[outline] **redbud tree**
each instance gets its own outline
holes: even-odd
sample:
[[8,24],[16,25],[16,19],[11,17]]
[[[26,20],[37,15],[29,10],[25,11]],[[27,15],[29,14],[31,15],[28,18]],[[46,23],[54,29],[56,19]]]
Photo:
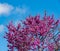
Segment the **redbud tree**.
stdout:
[[5,33],[7,34],[4,36],[4,39],[5,37],[8,42],[7,48],[8,47],[9,48],[8,51],[31,51],[29,50],[34,51],[45,51],[43,50],[48,51],[56,51],[60,50],[60,27],[59,29],[60,24],[59,26],[60,22],[59,20],[55,20],[53,14],[52,16],[48,16],[45,14],[42,19],[41,19],[39,15],[32,17],[34,16],[30,16],[25,19],[27,20],[22,21],[23,27],[19,22],[16,27],[12,22],[7,25],[8,30],[9,31]]

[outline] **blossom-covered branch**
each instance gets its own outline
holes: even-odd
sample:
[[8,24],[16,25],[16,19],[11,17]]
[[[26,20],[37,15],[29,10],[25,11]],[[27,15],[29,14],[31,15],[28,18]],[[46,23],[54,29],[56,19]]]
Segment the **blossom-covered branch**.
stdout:
[[[8,33],[7,31],[5,36],[4,36],[7,40],[8,41],[8,45],[6,45],[10,48],[9,49],[8,51],[13,51],[17,49],[17,51],[29,51],[30,50],[35,51],[39,50],[37,51],[45,51],[43,50],[50,51],[56,51],[60,49],[60,35],[60,31],[58,30],[60,22],[59,24],[59,20],[55,21],[57,20],[54,20],[53,15],[52,17],[50,16],[46,16],[46,13],[43,18],[42,20],[39,15],[35,16],[36,17],[31,16],[27,17],[25,21],[24,21],[21,23],[25,26],[21,26],[20,22],[19,24],[16,25],[18,26],[14,26],[13,23],[11,23],[7,26],[8,30]],[[59,33],[58,32],[55,36],[56,31],[58,31]]]

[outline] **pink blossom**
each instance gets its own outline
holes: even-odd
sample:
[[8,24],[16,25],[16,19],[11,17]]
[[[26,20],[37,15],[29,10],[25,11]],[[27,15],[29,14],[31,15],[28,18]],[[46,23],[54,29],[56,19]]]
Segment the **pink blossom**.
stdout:
[[[40,47],[43,51],[45,49],[43,48],[48,48],[48,51],[54,51],[55,50],[54,46],[55,48],[54,43],[57,44],[58,47],[60,47],[58,45],[60,45],[60,40],[59,42],[60,38],[60,35],[56,34],[59,36],[55,36],[54,31],[58,26],[59,24],[59,20],[55,21],[53,17],[49,16],[47,16],[45,15],[42,20],[39,15],[35,16],[36,17],[33,16],[27,17],[25,21],[22,22],[23,26],[22,27],[20,23],[16,26],[14,26],[12,22],[8,24],[10,25],[7,26],[8,30],[8,32],[6,32],[5,38],[6,38],[8,42],[8,46],[9,50],[7,51],[14,51],[14,47],[15,49],[16,47],[17,51],[25,51],[32,50],[31,46],[32,47],[35,49],[38,48],[39,51]],[[56,31],[57,31],[57,30],[56,29]],[[56,39],[56,37],[57,37],[57,38]],[[51,42],[51,40],[52,40],[52,41]],[[46,45],[46,46],[45,47],[45,45]]]

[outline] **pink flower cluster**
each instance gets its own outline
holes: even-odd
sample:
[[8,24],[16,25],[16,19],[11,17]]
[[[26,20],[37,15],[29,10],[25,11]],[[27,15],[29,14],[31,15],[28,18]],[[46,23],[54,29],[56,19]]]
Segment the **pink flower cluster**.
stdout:
[[[26,51],[36,49],[38,48],[38,51],[39,51],[39,49],[45,50],[43,49],[47,48],[48,51],[52,51],[60,49],[60,35],[58,35],[60,33],[56,34],[59,36],[58,37],[57,39],[54,33],[56,31],[53,31],[57,29],[56,28],[57,28],[59,24],[59,20],[55,21],[53,17],[52,15],[52,17],[48,16],[45,15],[42,20],[40,17],[41,16],[37,16],[33,17],[31,16],[27,18],[26,19],[26,20],[21,23],[25,24],[22,26],[21,27],[20,23],[16,25],[18,26],[14,26],[13,23],[11,23],[7,26],[8,30],[8,32],[6,32],[5,38],[7,39],[8,43],[9,50],[7,51],[15,51],[13,50],[17,49],[17,51]],[[58,31],[59,30],[57,30],[57,31]]]

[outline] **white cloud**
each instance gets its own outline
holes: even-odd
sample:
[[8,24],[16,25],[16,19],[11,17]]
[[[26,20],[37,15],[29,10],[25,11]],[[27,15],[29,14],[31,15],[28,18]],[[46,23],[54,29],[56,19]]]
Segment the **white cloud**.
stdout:
[[0,32],[3,32],[5,27],[3,26],[5,25],[0,25]]
[[20,14],[25,14],[27,10],[26,8],[22,8],[16,7],[15,12],[16,12]]
[[3,3],[0,3],[0,15],[9,15],[14,8],[13,6],[5,3],[1,4]]
[[5,3],[0,3],[0,15],[4,15],[15,14],[26,14],[26,13],[28,9],[27,8],[23,6],[24,7],[19,7],[17,6],[15,7],[9,4]]

